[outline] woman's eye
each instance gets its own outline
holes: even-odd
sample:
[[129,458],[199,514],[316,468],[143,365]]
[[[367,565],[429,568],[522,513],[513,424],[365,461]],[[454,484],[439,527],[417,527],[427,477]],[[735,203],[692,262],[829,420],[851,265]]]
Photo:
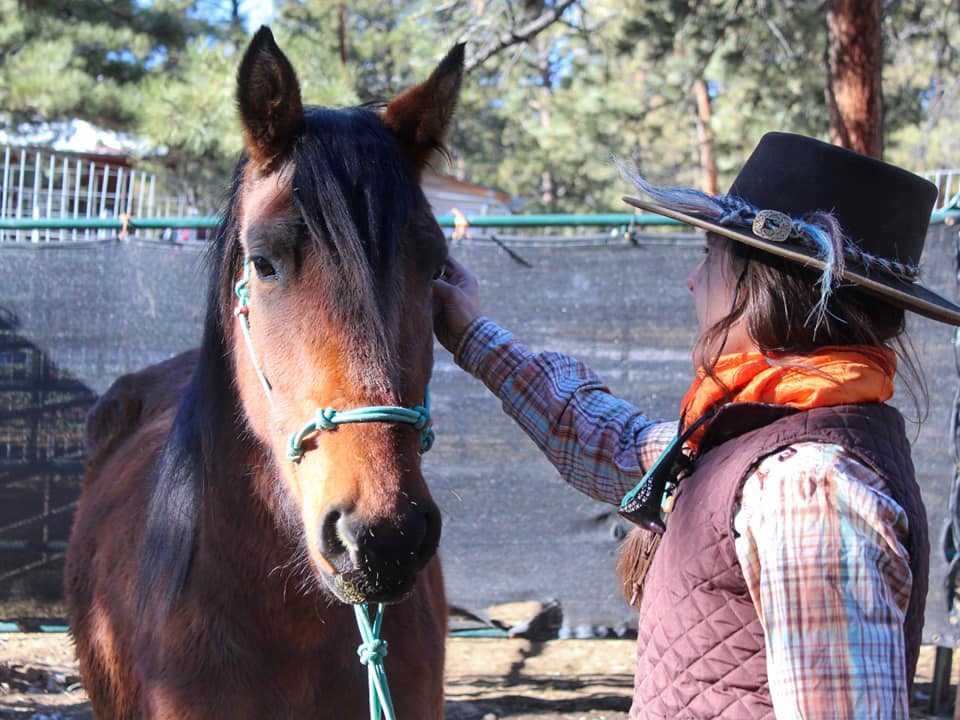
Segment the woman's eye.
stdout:
[[443,275],[446,267],[446,263],[440,265],[434,273],[433,272],[432,279],[435,280],[441,278]]
[[710,250],[708,245],[704,245],[701,249],[703,254],[705,255],[709,254],[709,250]]
[[273,279],[276,275],[276,270],[273,264],[265,258],[258,256],[251,258],[259,279]]

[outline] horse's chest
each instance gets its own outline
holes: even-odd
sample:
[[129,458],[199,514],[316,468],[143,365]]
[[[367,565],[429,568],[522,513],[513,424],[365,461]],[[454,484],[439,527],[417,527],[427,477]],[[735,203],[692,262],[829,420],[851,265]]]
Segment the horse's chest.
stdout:
[[317,654],[305,656],[295,653],[284,654],[274,652],[258,654],[251,652],[244,663],[219,662],[214,658],[202,663],[182,662],[174,677],[167,677],[154,683],[148,693],[155,717],[188,718],[229,717],[237,720],[271,718],[318,720],[365,717],[367,713],[366,671],[356,661],[356,657],[339,659]]

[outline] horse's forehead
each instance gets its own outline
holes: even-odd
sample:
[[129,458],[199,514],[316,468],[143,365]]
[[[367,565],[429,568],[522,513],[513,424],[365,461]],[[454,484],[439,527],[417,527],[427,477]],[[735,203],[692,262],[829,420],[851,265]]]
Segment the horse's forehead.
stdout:
[[245,234],[251,225],[269,216],[280,213],[289,213],[292,209],[292,169],[284,169],[270,175],[258,178],[250,177],[245,177],[241,190],[241,232]]

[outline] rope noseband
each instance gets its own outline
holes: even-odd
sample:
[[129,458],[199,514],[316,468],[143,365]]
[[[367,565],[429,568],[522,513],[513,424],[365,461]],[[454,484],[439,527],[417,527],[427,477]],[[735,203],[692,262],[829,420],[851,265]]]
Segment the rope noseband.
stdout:
[[[314,418],[289,437],[287,458],[296,465],[305,454],[302,445],[305,439],[314,433],[333,430],[342,424],[368,422],[411,423],[420,433],[420,453],[427,452],[432,446],[434,439],[429,410],[429,386],[425,395],[424,404],[410,409],[397,406],[371,406],[342,410],[332,408],[318,409]],[[379,637],[385,605],[378,603],[372,623],[366,603],[353,604],[357,624],[362,641],[357,651],[361,663],[367,666],[370,716],[372,720],[396,720],[383,662],[387,652],[387,642]],[[251,360],[268,399],[272,403],[272,388],[259,362],[253,343],[249,319],[249,284],[251,276],[249,257],[244,257],[243,277],[236,283],[235,290],[238,300],[235,310]]]
[[429,404],[429,390],[428,388],[424,404],[410,409],[394,406],[374,406],[338,411],[333,408],[318,409],[315,418],[306,424],[297,432],[290,436],[287,458],[297,464],[304,454],[302,447],[303,440],[313,433],[336,429],[340,424],[371,422],[389,422],[410,424],[420,431],[420,453],[428,451],[432,446],[434,439],[434,433],[430,425]]

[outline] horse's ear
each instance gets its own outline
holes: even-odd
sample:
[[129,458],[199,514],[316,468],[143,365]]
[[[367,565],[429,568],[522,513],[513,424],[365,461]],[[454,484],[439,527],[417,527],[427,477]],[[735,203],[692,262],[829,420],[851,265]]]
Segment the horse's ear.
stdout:
[[434,152],[442,149],[457,104],[464,71],[464,43],[459,43],[451,50],[426,81],[403,92],[389,103],[384,111],[383,120],[399,139],[418,175]]
[[290,62],[277,45],[269,28],[262,26],[252,38],[238,70],[237,98],[247,154],[258,169],[268,170],[277,159],[283,155],[293,140],[303,130],[304,114],[298,79]]

